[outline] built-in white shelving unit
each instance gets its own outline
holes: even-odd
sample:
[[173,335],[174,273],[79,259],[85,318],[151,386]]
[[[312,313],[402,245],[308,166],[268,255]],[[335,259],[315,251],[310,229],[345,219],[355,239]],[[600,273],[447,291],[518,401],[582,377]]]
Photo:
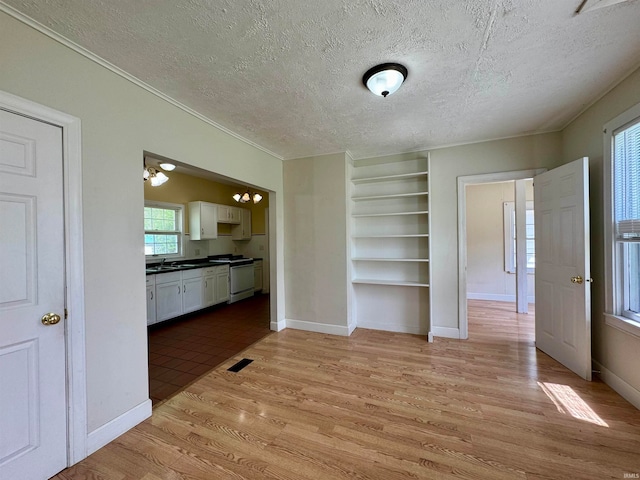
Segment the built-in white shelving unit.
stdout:
[[428,334],[430,330],[430,283],[429,158],[417,158],[409,160],[383,163],[372,159],[354,162],[351,178],[351,247],[353,298],[353,314],[359,327],[420,334]]

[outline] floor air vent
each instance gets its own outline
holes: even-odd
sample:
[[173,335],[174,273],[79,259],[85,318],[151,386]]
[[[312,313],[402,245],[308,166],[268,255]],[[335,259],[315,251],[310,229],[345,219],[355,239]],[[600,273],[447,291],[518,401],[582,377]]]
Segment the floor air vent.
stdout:
[[254,361],[251,359],[244,358],[229,368],[228,367],[228,371],[234,372],[238,372]]

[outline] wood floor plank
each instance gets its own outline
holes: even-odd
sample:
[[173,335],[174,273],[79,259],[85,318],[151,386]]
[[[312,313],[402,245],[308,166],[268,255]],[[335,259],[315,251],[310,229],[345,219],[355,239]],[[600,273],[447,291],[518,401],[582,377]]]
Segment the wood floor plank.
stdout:
[[[358,329],[348,338],[293,330],[273,333],[227,361],[154,409],[153,417],[73,467],[54,477],[58,480],[84,479],[117,480],[255,479],[304,480],[385,480],[406,479],[532,480],[624,478],[624,474],[640,474],[640,412],[597,379],[587,383],[534,347],[534,314],[515,314],[515,305],[496,302],[469,301],[469,341],[438,339],[430,345],[422,336]],[[255,360],[237,374],[225,370],[244,357]]]

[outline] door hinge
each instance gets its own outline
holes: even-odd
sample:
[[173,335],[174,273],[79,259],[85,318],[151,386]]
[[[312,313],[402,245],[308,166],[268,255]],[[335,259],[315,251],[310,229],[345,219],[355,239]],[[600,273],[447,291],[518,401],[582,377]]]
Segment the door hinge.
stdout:
[[68,317],[68,311],[66,307],[64,310],[64,319],[66,320]]

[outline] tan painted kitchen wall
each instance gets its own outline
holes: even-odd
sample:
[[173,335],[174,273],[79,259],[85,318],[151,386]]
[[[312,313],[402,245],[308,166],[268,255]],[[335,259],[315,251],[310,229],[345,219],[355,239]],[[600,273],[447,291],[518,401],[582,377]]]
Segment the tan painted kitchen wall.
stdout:
[[[146,200],[160,201],[186,205],[192,201],[201,201],[249,209],[252,213],[252,235],[265,234],[265,210],[268,206],[269,201],[267,192],[257,189],[250,190],[260,193],[264,198],[257,204],[250,203],[240,204],[234,201],[232,197],[237,192],[244,192],[246,188],[240,188],[206,179],[175,172],[165,172],[170,180],[157,187],[152,187],[149,182],[144,182],[144,196]],[[231,235],[231,225],[219,223],[218,230],[219,235]],[[188,233],[188,210],[186,208],[185,227]]]

